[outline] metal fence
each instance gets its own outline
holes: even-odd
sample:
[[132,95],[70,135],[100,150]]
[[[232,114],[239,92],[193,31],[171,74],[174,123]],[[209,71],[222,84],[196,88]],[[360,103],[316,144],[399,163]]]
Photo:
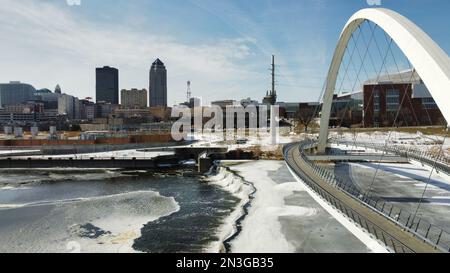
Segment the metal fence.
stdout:
[[[441,228],[426,221],[403,209],[397,207],[373,195],[369,196],[366,192],[363,192],[353,184],[348,181],[344,181],[334,175],[334,173],[310,161],[305,153],[305,150],[315,148],[317,144],[312,140],[307,140],[300,143],[299,148],[302,162],[324,181],[333,186],[345,192],[366,206],[370,208],[399,225],[405,230],[445,252],[450,252],[450,234]],[[328,194],[308,177],[301,173],[297,173],[314,191],[318,193],[331,204],[344,213],[390,247],[397,252],[412,252],[403,246],[391,236],[375,225],[360,215],[355,215],[356,213],[344,205],[338,200]],[[285,157],[289,156],[285,153],[292,147],[289,144],[284,151]]]
[[[310,188],[326,201],[362,227],[372,234],[395,252],[400,253],[411,253],[414,251],[409,248],[403,244],[393,236],[386,232],[381,228],[365,217],[361,215],[343,203],[338,199],[322,188],[316,183],[303,173],[296,170],[296,168],[291,168],[306,184]],[[286,158],[288,159],[287,148],[284,153]]]
[[330,142],[332,143],[365,148],[366,149],[371,149],[387,153],[397,154],[406,158],[413,159],[423,164],[433,167],[438,171],[443,172],[450,176],[450,158],[445,157],[443,153],[437,154],[422,150],[412,147],[405,148],[400,145],[387,145],[379,143],[374,143],[351,141],[341,141],[337,139],[332,139]]

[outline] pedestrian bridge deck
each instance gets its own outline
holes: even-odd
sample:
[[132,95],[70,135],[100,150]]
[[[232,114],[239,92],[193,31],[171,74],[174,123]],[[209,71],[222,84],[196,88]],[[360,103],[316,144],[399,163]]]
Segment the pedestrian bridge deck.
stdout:
[[395,163],[407,163],[409,162],[407,158],[400,156],[394,155],[361,153],[359,154],[347,154],[325,155],[307,155],[308,159],[312,161],[322,161],[326,162],[331,161],[333,162],[336,161],[363,162],[372,162]]

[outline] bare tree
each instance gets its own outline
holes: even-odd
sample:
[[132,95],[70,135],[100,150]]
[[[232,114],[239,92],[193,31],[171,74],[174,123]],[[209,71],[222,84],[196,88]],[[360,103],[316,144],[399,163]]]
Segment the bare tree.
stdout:
[[310,107],[303,107],[298,110],[296,114],[298,120],[300,124],[304,126],[304,129],[306,133],[308,130],[308,128],[315,117],[315,110]]

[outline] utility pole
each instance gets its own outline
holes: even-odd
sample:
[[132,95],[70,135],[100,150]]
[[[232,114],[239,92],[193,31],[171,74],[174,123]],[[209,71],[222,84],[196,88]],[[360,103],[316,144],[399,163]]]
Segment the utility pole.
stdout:
[[276,103],[277,97],[275,87],[275,57],[276,56],[272,55],[272,65],[271,69],[272,83],[272,88],[270,96],[271,100],[270,113],[270,127],[271,143],[274,145],[278,143],[279,129],[279,106],[275,105]]
[[275,69],[276,71],[275,62],[275,57],[273,54],[272,56],[271,73],[271,90],[268,90],[263,100],[263,104],[274,105],[276,104],[277,96],[275,88],[276,83],[275,80]]
[[271,94],[269,95],[276,96],[275,83],[275,57],[276,56],[272,55],[272,70],[271,68],[272,74],[271,72],[272,80],[272,87]]

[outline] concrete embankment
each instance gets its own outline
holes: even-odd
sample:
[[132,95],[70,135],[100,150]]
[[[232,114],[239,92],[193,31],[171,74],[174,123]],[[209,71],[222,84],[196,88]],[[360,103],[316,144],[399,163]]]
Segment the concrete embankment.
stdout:
[[162,143],[157,142],[153,143],[146,143],[118,144],[114,145],[106,144],[85,144],[71,145],[67,144],[53,145],[33,146],[15,147],[0,147],[6,153],[0,153],[0,157],[24,156],[41,155],[52,155],[79,154],[98,153],[103,152],[127,150],[136,149],[157,148],[169,146],[179,146],[189,144],[186,142],[172,142]]

